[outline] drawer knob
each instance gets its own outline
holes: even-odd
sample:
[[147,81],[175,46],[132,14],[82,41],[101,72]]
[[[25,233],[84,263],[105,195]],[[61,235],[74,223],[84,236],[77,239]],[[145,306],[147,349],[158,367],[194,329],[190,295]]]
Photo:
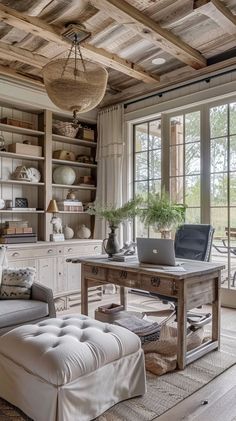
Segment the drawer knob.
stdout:
[[98,273],[98,267],[94,266],[92,268],[92,273],[95,275],[99,274]]
[[122,279],[126,279],[127,277],[127,271],[122,270],[121,272],[120,270],[120,278]]
[[70,252],[74,250],[72,248],[68,248],[68,252]]
[[152,277],[151,280],[151,285],[157,287],[159,287],[161,282],[159,277]]
[[53,252],[52,248],[51,250],[50,248],[48,251],[49,254]]
[[20,255],[18,252],[15,252],[11,255],[14,257],[16,257]]

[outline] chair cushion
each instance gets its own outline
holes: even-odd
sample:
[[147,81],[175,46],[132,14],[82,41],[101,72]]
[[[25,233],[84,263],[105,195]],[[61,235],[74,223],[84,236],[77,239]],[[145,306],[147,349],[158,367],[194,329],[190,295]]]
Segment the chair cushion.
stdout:
[[32,267],[16,268],[12,268],[8,267],[8,268],[3,269],[2,276],[2,280],[0,292],[0,299],[29,299],[31,294],[31,287],[35,279],[36,275],[36,269]]
[[40,301],[32,300],[24,300],[1,300],[0,307],[0,328],[17,325],[36,320],[45,317],[49,314],[48,304],[44,302]]

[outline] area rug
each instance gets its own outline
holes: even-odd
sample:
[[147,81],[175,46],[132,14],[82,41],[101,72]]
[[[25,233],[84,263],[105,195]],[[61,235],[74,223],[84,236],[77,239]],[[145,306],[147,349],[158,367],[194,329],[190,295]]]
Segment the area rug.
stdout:
[[[116,405],[95,420],[98,421],[149,421],[153,420],[204,386],[226,370],[236,364],[236,334],[230,331],[224,330],[222,336],[221,351],[214,351],[201,358],[188,366],[185,370],[173,372],[160,377],[147,373],[147,393],[142,397],[134,398],[120,403]],[[20,421],[31,420],[16,408],[12,406],[0,398],[0,421]]]

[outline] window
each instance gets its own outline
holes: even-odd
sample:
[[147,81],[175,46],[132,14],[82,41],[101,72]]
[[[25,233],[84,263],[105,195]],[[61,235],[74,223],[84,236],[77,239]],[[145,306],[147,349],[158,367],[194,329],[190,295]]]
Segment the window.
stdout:
[[[152,121],[142,123],[134,126],[134,142],[133,146],[134,154],[134,166],[133,164],[134,172],[133,176],[134,184],[134,195],[142,195],[144,199],[147,199],[149,192],[157,193],[161,193],[161,163],[162,159],[161,140],[161,119],[157,119]],[[136,221],[135,226],[135,236],[148,236],[150,234],[140,221]]]

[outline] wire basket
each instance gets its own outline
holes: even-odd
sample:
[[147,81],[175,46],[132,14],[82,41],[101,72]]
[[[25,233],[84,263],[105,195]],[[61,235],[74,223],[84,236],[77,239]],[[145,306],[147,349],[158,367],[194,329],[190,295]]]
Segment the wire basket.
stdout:
[[65,122],[57,120],[56,120],[54,121],[53,122],[53,133],[56,134],[68,137],[75,138],[78,131],[79,127],[74,127],[72,123],[70,122]]

